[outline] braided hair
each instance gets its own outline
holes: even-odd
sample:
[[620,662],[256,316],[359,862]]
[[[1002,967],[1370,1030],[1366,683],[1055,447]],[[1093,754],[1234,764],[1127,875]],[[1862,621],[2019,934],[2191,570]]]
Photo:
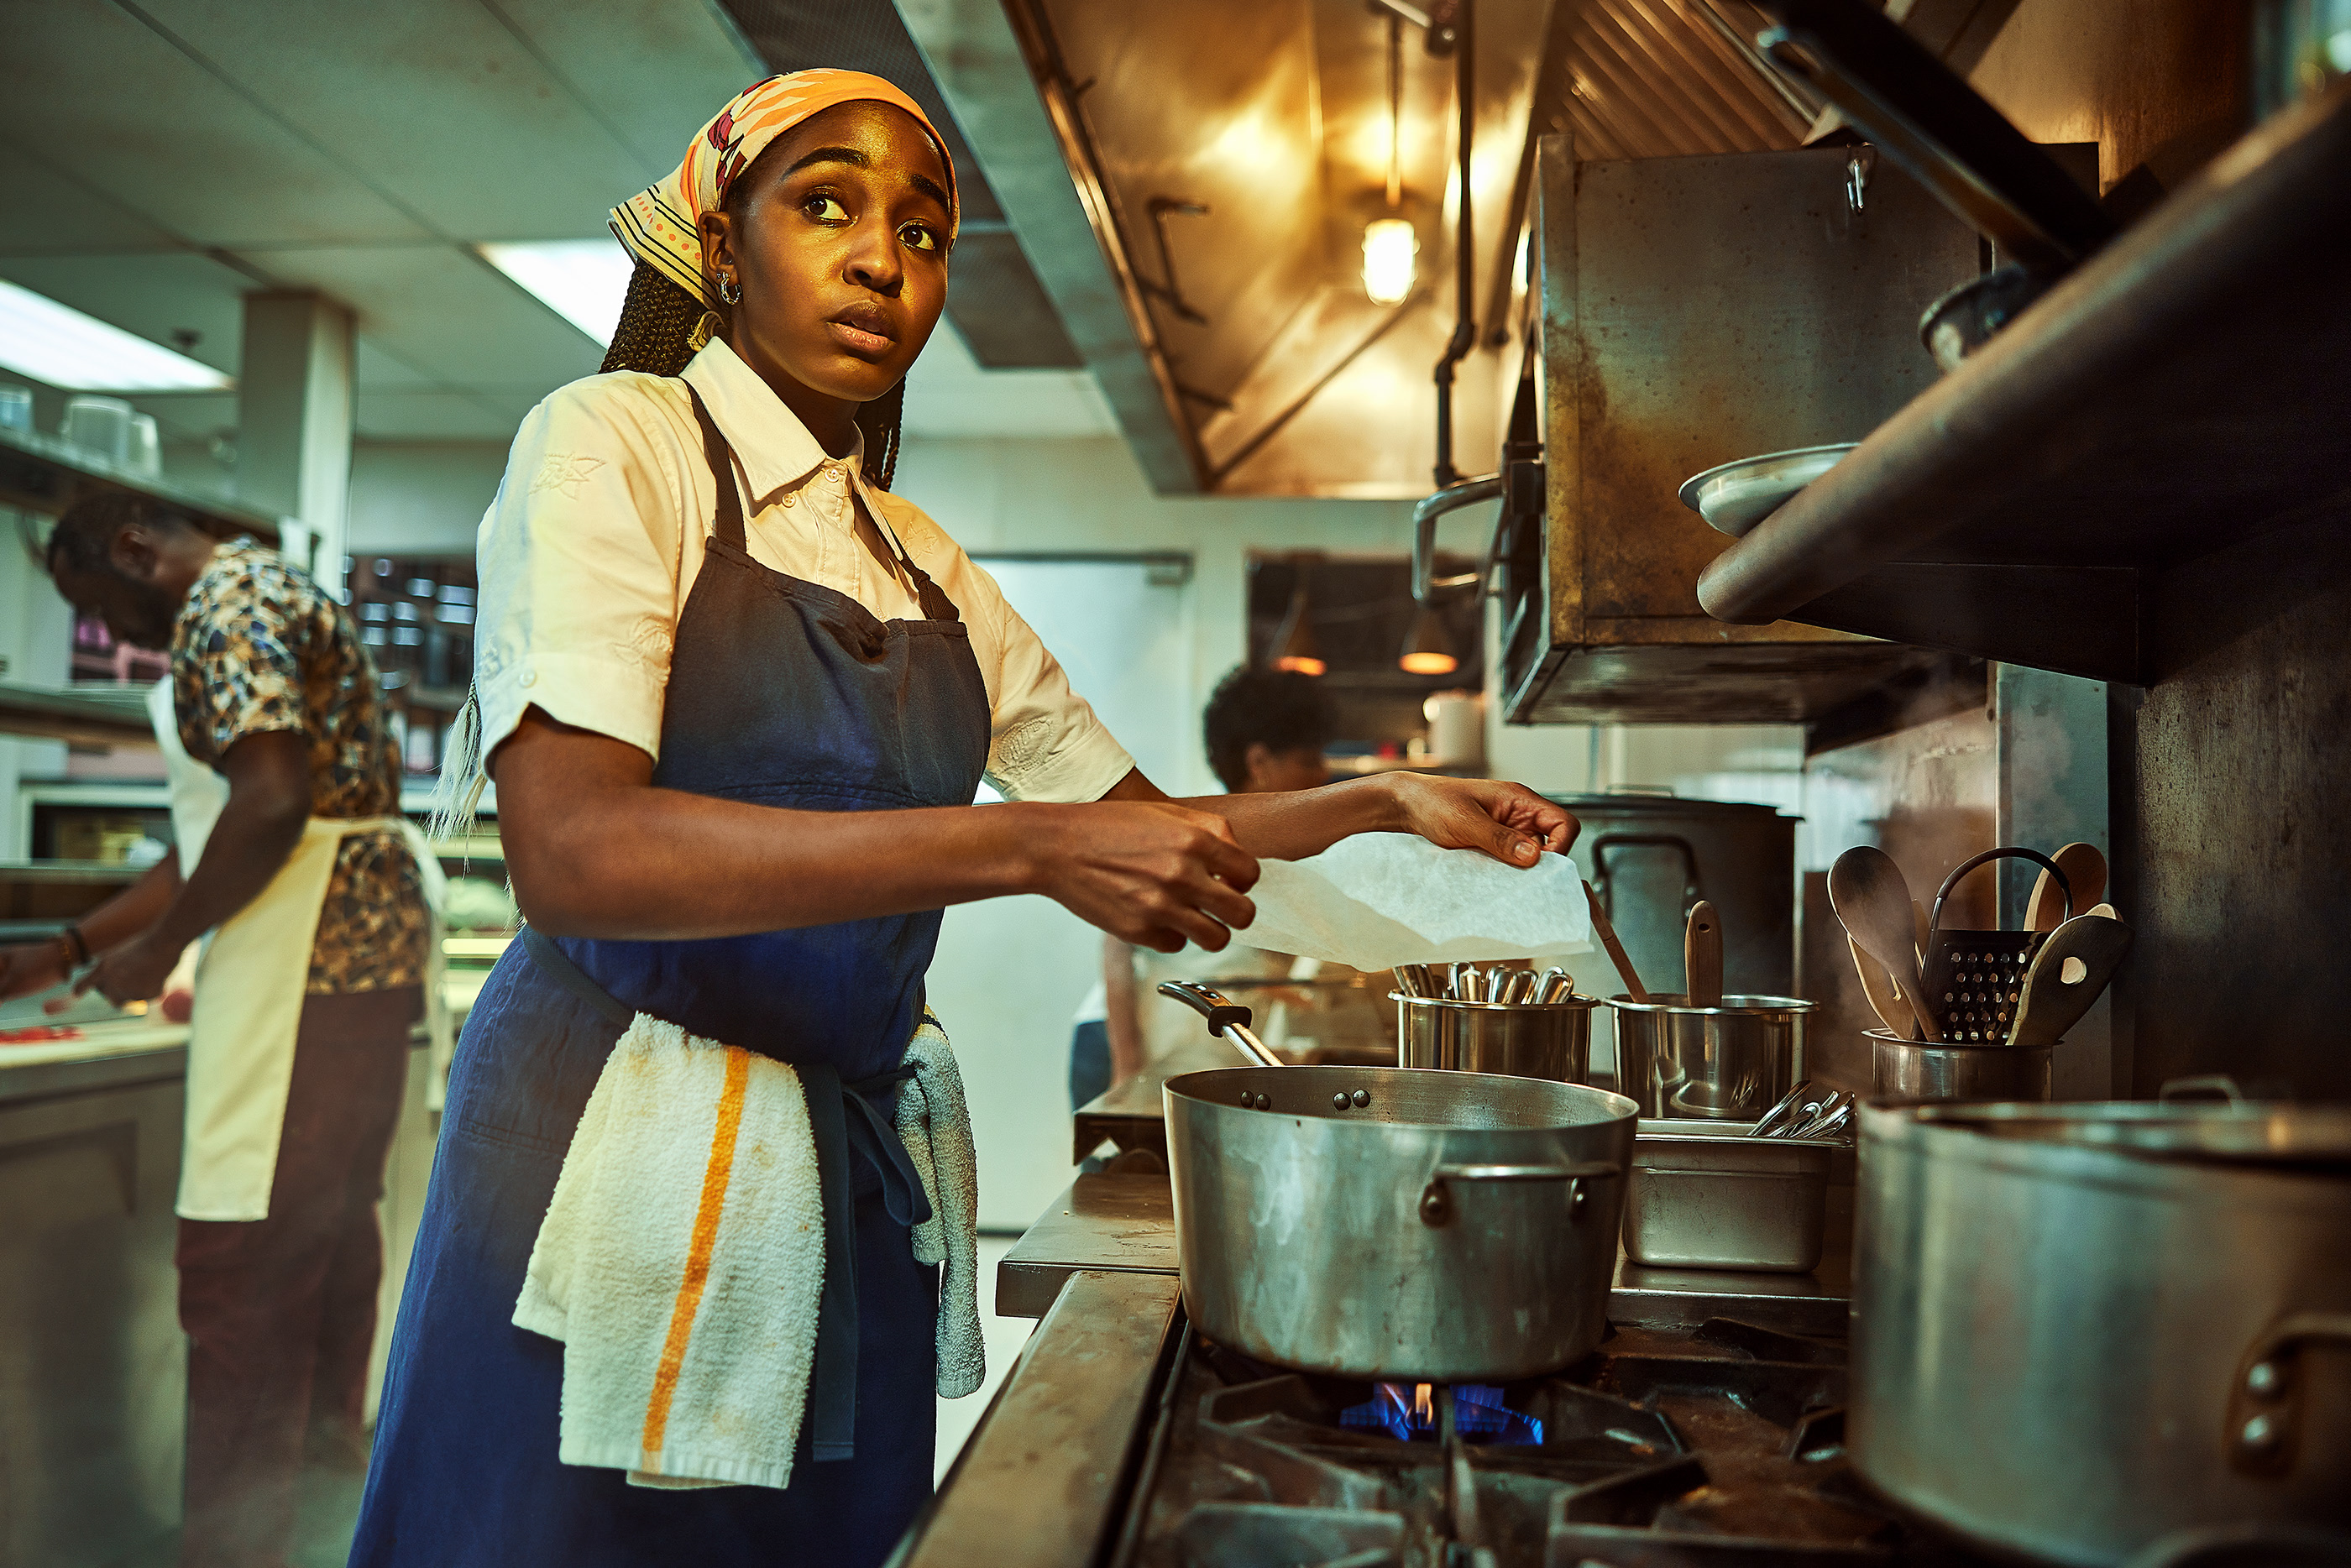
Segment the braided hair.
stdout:
[[[619,324],[601,368],[602,371],[632,370],[666,377],[676,377],[705,344],[724,327],[723,317],[659,271],[640,261],[634,266]],[[883,490],[890,490],[902,444],[904,385],[903,379],[879,398],[861,407],[854,417],[865,441],[864,478]]]

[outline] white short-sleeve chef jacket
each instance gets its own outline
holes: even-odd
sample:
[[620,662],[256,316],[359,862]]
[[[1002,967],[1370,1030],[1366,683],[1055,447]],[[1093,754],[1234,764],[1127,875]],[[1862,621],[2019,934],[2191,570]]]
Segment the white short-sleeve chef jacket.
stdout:
[[[621,739],[657,758],[675,623],[701,567],[717,493],[687,391],[677,379],[623,371],[585,379],[557,389],[522,421],[499,492],[480,526],[475,672],[486,758],[535,704],[559,722]],[[856,536],[852,490],[958,607],[992,710],[987,779],[1007,797],[1070,802],[1099,799],[1134,766],[995,582],[915,505],[862,483],[858,455],[834,461],[767,385],[721,342],[712,342],[684,371],[733,449],[745,503],[748,552],[770,568],[846,593],[882,619],[921,618],[914,597]]]

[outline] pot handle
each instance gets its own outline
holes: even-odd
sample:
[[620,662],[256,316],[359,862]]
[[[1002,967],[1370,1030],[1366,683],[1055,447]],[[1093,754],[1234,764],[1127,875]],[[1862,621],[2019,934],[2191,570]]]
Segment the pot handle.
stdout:
[[2304,1399],[2302,1351],[2328,1341],[2351,1348],[2351,1313],[2292,1313],[2276,1322],[2245,1352],[2231,1393],[2222,1441],[2232,1469],[2250,1476],[2284,1476],[2294,1469]]
[[2167,1081],[2159,1087],[2158,1102],[2195,1099],[2217,1099],[2234,1106],[2245,1105],[2245,1097],[2231,1075],[2221,1074],[2181,1077]]
[[1232,1039],[1257,1065],[1285,1066],[1281,1059],[1262,1044],[1250,1027],[1254,1015],[1249,1007],[1233,1002],[1208,986],[1196,981],[1171,981],[1159,983],[1157,992],[1192,1007],[1204,1017],[1212,1034]]
[[1586,1203],[1585,1180],[1620,1175],[1622,1168],[1609,1161],[1586,1161],[1564,1166],[1492,1164],[1440,1164],[1420,1195],[1419,1214],[1424,1223],[1435,1227],[1447,1223],[1453,1211],[1448,1184],[1452,1182],[1516,1182],[1564,1180],[1570,1182],[1570,1220],[1579,1220]]

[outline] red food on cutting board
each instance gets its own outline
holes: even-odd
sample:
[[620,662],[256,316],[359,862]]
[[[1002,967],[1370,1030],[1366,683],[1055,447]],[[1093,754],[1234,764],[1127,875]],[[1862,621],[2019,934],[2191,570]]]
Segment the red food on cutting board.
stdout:
[[79,1039],[84,1032],[78,1026],[33,1025],[16,1029],[0,1030],[0,1045],[49,1043]]

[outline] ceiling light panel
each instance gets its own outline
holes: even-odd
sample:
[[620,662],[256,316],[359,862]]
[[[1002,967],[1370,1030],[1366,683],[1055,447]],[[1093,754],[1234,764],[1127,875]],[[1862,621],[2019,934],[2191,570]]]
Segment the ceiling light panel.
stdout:
[[609,239],[483,244],[475,248],[485,260],[599,344],[608,346],[618,325],[633,265],[632,258],[614,240]]
[[223,390],[235,385],[231,378],[210,366],[12,283],[0,280],[0,367],[68,390],[120,393],[158,393]]

